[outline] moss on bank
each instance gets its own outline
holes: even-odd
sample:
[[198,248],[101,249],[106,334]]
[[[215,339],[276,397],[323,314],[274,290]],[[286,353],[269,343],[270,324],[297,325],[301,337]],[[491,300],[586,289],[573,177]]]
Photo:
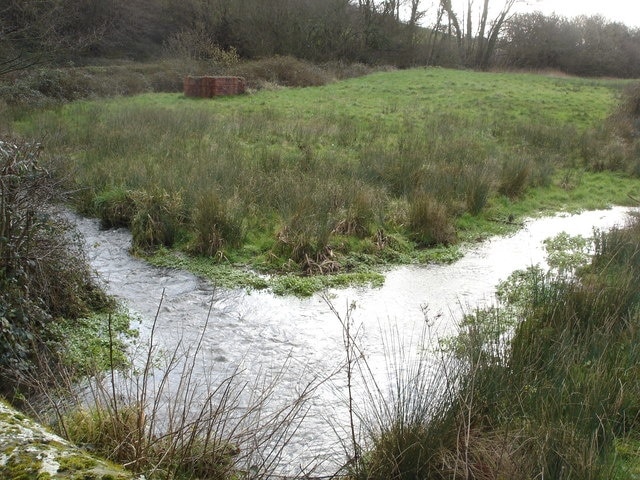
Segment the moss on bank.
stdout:
[[121,468],[104,460],[96,458],[48,431],[43,427],[0,400],[0,478],[15,480],[122,480],[133,479],[132,475]]

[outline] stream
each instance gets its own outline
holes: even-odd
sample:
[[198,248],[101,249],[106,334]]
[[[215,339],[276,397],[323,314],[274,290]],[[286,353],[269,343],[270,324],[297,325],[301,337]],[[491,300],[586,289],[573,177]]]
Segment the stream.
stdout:
[[[398,342],[398,350],[420,348],[426,319],[433,335],[440,336],[454,333],[456,322],[466,310],[492,303],[496,285],[514,270],[544,263],[545,253],[542,241],[564,231],[572,235],[591,236],[594,229],[608,229],[615,225],[623,225],[630,209],[617,207],[607,210],[585,212],[577,215],[561,214],[527,221],[522,229],[510,236],[493,238],[465,248],[463,258],[451,264],[395,267],[386,272],[384,285],[379,288],[349,288],[327,292],[335,312],[320,293],[305,299],[277,296],[267,291],[217,290],[208,282],[183,271],[153,267],[129,255],[131,236],[125,229],[101,231],[97,220],[73,217],[85,241],[90,262],[109,293],[118,298],[138,318],[141,342],[148,341],[154,324],[153,342],[169,351],[177,345],[192,346],[198,343],[203,331],[198,372],[208,372],[214,379],[237,375],[240,382],[250,385],[244,393],[269,392],[269,398],[264,409],[276,411],[294,400],[301,392],[307,393],[300,423],[294,424],[286,434],[287,444],[269,467],[284,475],[331,473],[345,458],[345,447],[350,441],[345,367],[346,352],[343,340],[343,326],[336,313],[345,321],[350,307],[351,332],[357,332],[358,346],[380,386],[388,385],[389,343]],[[365,402],[364,393],[356,388],[353,393],[357,404]]]

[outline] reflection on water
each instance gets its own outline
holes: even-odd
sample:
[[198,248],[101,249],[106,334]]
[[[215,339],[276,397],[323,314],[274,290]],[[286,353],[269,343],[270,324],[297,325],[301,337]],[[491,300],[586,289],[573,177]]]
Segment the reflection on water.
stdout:
[[[142,336],[148,335],[161,300],[154,341],[170,349],[180,339],[187,345],[196,342],[207,319],[212,300],[213,307],[207,332],[203,339],[203,361],[210,369],[223,375],[238,368],[247,379],[277,379],[278,386],[272,393],[274,405],[285,403],[313,379],[328,379],[315,392],[309,403],[309,412],[286,452],[286,462],[291,470],[302,468],[313,458],[341,461],[342,455],[341,439],[347,439],[348,412],[345,401],[345,375],[340,371],[345,361],[342,326],[320,294],[307,299],[275,296],[267,291],[247,292],[240,290],[215,291],[209,283],[182,271],[153,267],[129,255],[130,235],[126,230],[99,231],[97,220],[75,219],[86,240],[90,262],[106,285],[108,292],[119,298],[139,317]],[[352,318],[354,328],[358,330],[359,345],[374,373],[379,375],[383,385],[387,367],[384,343],[392,331],[409,345],[414,345],[423,329],[426,310],[434,332],[440,335],[455,331],[455,321],[464,309],[491,302],[495,286],[513,271],[544,262],[543,240],[564,231],[572,235],[591,235],[594,228],[605,229],[624,223],[628,208],[614,208],[609,210],[588,212],[577,215],[561,215],[528,221],[523,229],[510,237],[496,237],[467,249],[463,258],[450,265],[416,265],[394,268],[387,272],[385,284],[380,288],[351,288],[329,292],[332,303],[339,313],[345,314],[349,305],[355,302]]]

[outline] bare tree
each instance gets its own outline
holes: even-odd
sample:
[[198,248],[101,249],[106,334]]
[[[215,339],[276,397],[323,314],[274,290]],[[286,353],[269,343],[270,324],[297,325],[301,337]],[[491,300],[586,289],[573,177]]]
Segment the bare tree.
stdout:
[[410,9],[409,26],[414,27],[417,25],[420,20],[424,17],[425,13],[424,11],[420,10],[421,0],[410,0]]
[[[467,0],[461,11],[455,11],[451,0],[439,0],[439,14],[437,18],[436,29],[440,30],[442,21],[445,14],[448,24],[447,34],[455,38],[461,60],[464,64],[482,67],[486,67],[494,51],[500,34],[513,9],[514,5],[523,0],[500,0],[502,4],[497,0],[483,0],[479,10],[478,24],[474,27],[474,16],[476,9],[474,0]],[[497,13],[492,17],[493,11]],[[499,5],[498,10],[495,5]]]
[[484,4],[482,29],[478,37],[481,45],[478,51],[477,64],[483,68],[487,66],[494,51],[500,34],[513,9],[514,5],[521,0],[507,0],[503,3],[502,8],[491,24],[486,39],[485,38],[486,19],[488,12],[489,0],[485,0],[485,6]]

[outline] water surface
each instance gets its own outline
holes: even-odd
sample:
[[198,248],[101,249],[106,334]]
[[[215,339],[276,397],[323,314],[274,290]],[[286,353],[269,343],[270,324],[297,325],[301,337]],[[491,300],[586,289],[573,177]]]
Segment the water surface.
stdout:
[[[282,468],[291,473],[308,470],[309,462],[327,460],[318,471],[327,471],[344,458],[342,444],[349,438],[345,388],[343,326],[321,294],[304,299],[276,296],[267,291],[218,290],[208,282],[183,271],[153,267],[129,255],[131,237],[127,230],[100,231],[97,220],[76,218],[77,224],[86,241],[91,264],[105,284],[108,292],[123,301],[130,310],[139,316],[142,339],[149,333],[157,312],[157,324],[154,341],[170,350],[179,340],[187,345],[196,343],[208,318],[209,324],[203,339],[202,361],[208,371],[221,376],[235,370],[248,382],[259,377],[262,386],[275,379],[277,386],[271,390],[272,408],[285,404],[310,383],[323,380],[308,401],[308,413],[285,451]],[[328,292],[332,304],[344,320],[350,304],[356,307],[351,313],[352,331],[358,331],[358,345],[381,385],[386,384],[388,361],[385,346],[393,335],[410,348],[415,348],[427,319],[437,336],[454,332],[456,321],[465,310],[492,301],[496,285],[514,270],[544,263],[543,241],[562,232],[590,237],[594,228],[607,229],[624,223],[629,209],[613,208],[574,215],[564,214],[527,221],[521,231],[506,237],[496,237],[464,249],[464,256],[454,263],[445,265],[413,265],[394,268],[386,272],[384,285],[379,288],[350,288]]]

